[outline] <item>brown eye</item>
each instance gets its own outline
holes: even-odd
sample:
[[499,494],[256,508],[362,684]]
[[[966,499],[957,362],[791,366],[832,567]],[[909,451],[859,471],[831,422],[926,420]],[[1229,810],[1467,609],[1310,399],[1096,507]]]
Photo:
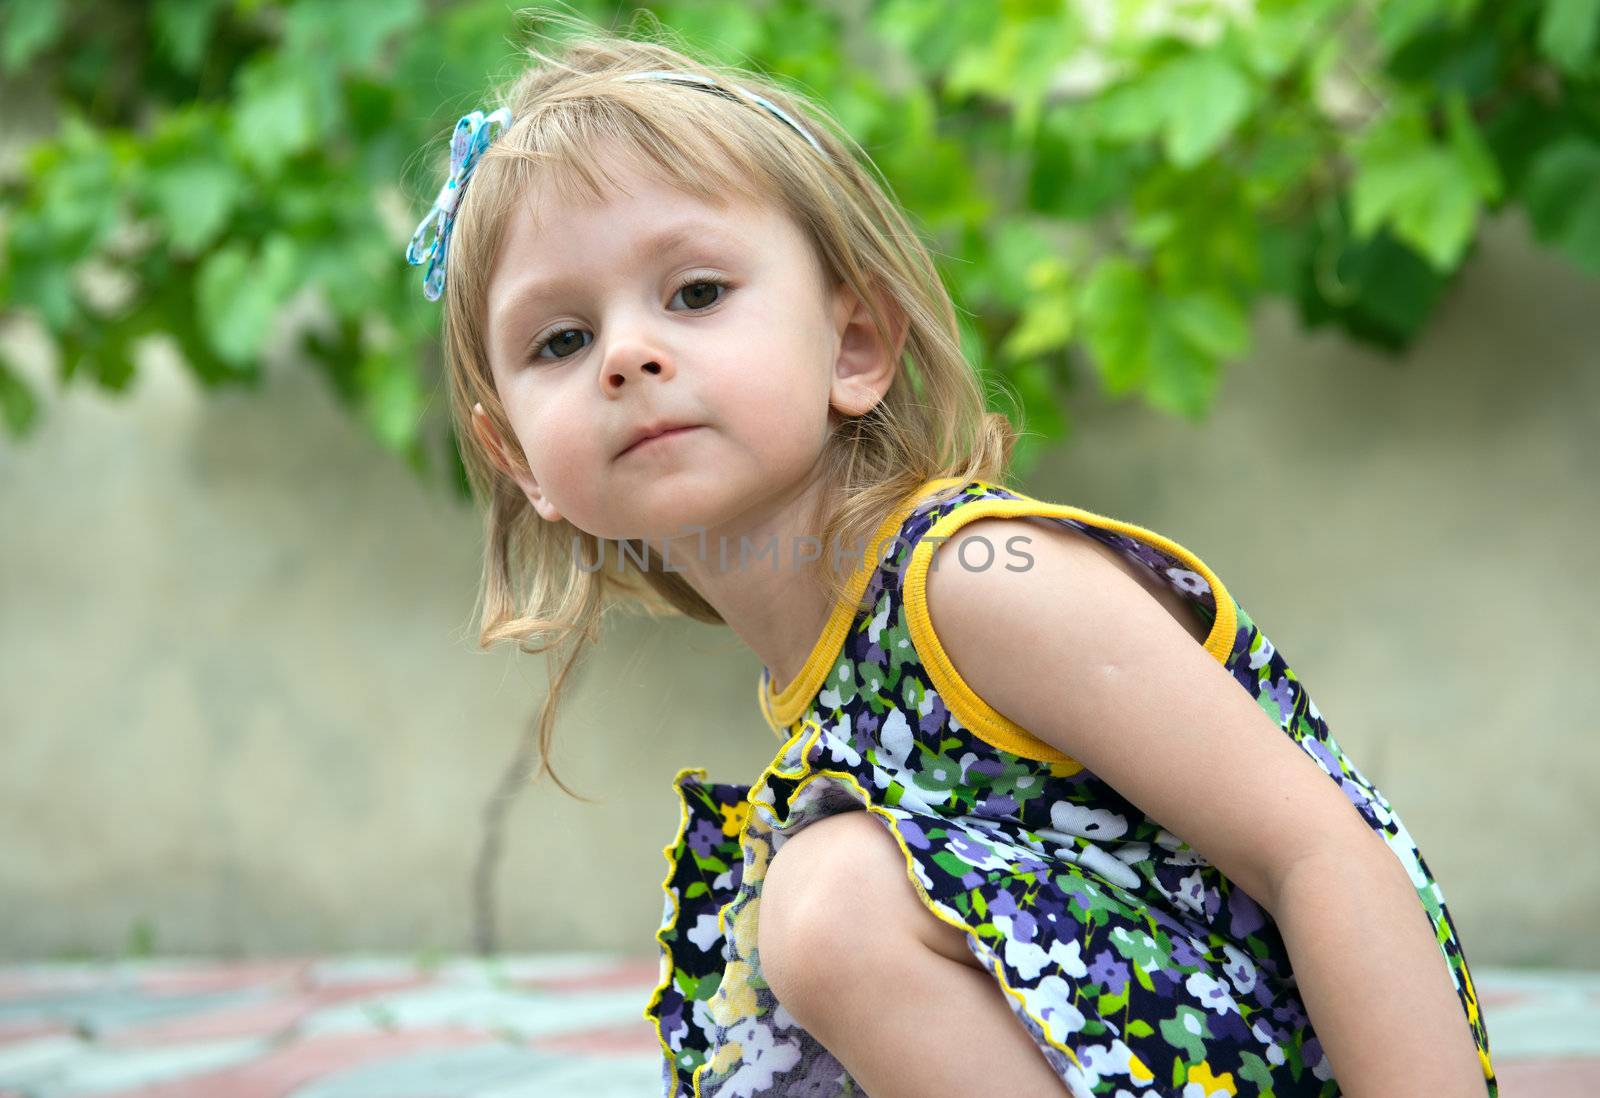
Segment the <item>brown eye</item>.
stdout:
[[681,295],[687,308],[694,310],[705,308],[717,303],[719,296],[718,291],[724,291],[728,288],[726,283],[703,279],[685,283],[678,291],[677,296]]
[[[575,353],[586,345],[583,339],[586,334],[580,329],[561,329],[537,344],[530,352],[529,357],[530,361],[542,357],[558,358],[571,357],[567,352]],[[574,336],[580,337],[575,343],[570,339]],[[556,353],[545,355],[546,349]]]

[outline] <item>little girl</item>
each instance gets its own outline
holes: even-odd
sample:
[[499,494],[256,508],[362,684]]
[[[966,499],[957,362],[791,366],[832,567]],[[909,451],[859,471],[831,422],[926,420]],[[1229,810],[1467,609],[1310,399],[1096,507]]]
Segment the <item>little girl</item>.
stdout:
[[707,783],[703,769],[677,773],[683,817],[667,855],[661,981],[644,1012],[660,1034],[667,1096],[1183,1096],[1496,1096],[1486,1033],[1463,950],[1439,889],[1398,815],[1340,748],[1297,676],[1212,570],[1177,542],[1128,522],[1032,497],[1002,482],[1014,434],[961,353],[955,312],[926,249],[857,146],[824,110],[752,74],[703,64],[674,47],[585,32],[533,58],[493,111],[460,119],[447,183],[408,251],[430,299],[444,297],[447,358],[465,462],[488,523],[482,639],[571,641],[539,726],[547,750],[559,688],[615,601],[729,625],[762,662],[759,709],[782,745],[754,784]]

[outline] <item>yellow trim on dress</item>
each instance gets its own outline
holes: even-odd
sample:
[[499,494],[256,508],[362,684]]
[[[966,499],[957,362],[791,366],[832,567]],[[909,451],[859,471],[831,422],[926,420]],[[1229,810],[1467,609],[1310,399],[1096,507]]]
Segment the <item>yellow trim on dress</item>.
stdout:
[[766,720],[780,736],[798,718],[823,684],[836,659],[861,597],[878,563],[877,554],[883,543],[895,533],[918,503],[929,494],[948,487],[972,483],[967,478],[943,477],[926,481],[885,518],[866,549],[861,566],[852,574],[847,595],[836,603],[824,628],[799,673],[783,691],[775,691],[766,672],[758,678],[759,705]]
[[1233,647],[1238,616],[1232,599],[1216,575],[1193,553],[1167,538],[1139,526],[1067,505],[1047,503],[1008,489],[1023,498],[1013,500],[988,498],[960,505],[934,523],[914,548],[904,582],[904,600],[912,642],[942,700],[968,730],[991,746],[1033,760],[1061,765],[1054,773],[1064,776],[1082,769],[1082,765],[1003,715],[978,696],[960,676],[935,634],[927,608],[925,596],[926,575],[941,536],[947,538],[962,526],[981,517],[1037,516],[1074,519],[1148,542],[1181,560],[1210,584],[1218,611],[1203,647],[1221,663],[1225,663]]
[[660,978],[644,1009],[643,1018],[655,1028],[665,1059],[675,1065],[675,1056],[661,1030],[659,1017],[652,1016],[663,993],[671,985],[675,975],[670,948],[662,936],[670,928],[676,925],[681,913],[681,904],[671,889],[671,881],[677,870],[674,852],[687,831],[690,813],[680,784],[687,775],[698,775],[703,784],[709,776],[704,768],[687,767],[679,770],[671,781],[679,799],[680,821],[671,841],[662,849],[668,864],[667,873],[660,887],[671,904],[671,914],[657,931],[655,937],[662,954]]

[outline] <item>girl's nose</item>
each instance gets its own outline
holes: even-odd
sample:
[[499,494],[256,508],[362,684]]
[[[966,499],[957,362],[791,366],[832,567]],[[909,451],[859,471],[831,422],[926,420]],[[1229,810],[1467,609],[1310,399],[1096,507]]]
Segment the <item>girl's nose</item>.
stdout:
[[631,381],[637,383],[646,377],[654,377],[660,380],[670,378],[674,372],[669,359],[658,347],[649,347],[639,344],[628,346],[615,346],[607,356],[602,369],[602,388],[607,395],[618,393]]

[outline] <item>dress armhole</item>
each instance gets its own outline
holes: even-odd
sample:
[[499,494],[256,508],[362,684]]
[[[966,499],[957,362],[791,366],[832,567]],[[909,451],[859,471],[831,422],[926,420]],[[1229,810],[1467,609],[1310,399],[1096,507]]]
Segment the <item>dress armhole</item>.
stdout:
[[1203,648],[1225,666],[1234,646],[1237,618],[1234,602],[1214,573],[1197,556],[1171,540],[1141,527],[1066,505],[1053,504],[1029,498],[1013,499],[981,498],[956,507],[936,521],[915,544],[906,569],[903,592],[911,640],[938,694],[963,726],[991,746],[1031,760],[1061,765],[1065,775],[1083,767],[1077,762],[994,709],[970,688],[955,668],[934,631],[925,596],[926,580],[933,553],[963,526],[980,518],[1034,516],[1072,519],[1141,540],[1185,563],[1210,585],[1217,611]]

